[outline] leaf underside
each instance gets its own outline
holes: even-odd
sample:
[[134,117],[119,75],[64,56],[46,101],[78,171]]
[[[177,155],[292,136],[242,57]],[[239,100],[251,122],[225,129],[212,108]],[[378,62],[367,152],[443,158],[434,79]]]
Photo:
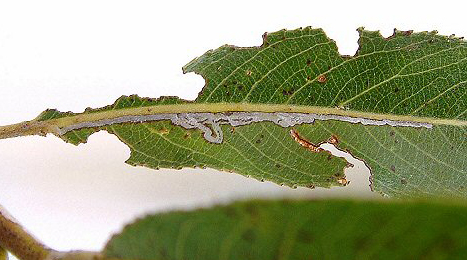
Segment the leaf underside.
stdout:
[[467,207],[447,204],[368,202],[340,201],[261,201],[239,202],[226,206],[221,206],[189,212],[173,212],[149,216],[125,227],[121,233],[113,237],[107,244],[103,252],[106,257],[120,259],[251,259],[434,259],[462,259],[467,252]]
[[[173,104],[205,104],[214,106],[221,103],[231,103],[264,105],[282,104],[331,108],[339,108],[343,111],[374,113],[390,119],[393,115],[410,116],[415,122],[420,118],[448,120],[453,123],[435,124],[430,128],[379,126],[356,124],[335,120],[319,121],[293,127],[306,140],[316,144],[325,142],[333,135],[339,139],[338,148],[346,150],[366,163],[372,172],[372,188],[385,195],[400,197],[440,195],[454,197],[466,197],[467,149],[467,90],[467,45],[462,39],[440,36],[433,32],[414,33],[397,31],[387,39],[378,33],[360,29],[359,50],[354,57],[340,55],[334,42],[327,37],[322,30],[308,27],[290,31],[284,30],[264,35],[263,45],[259,47],[243,48],[227,45],[207,52],[184,66],[184,72],[194,72],[204,77],[207,83],[194,102],[168,97],[157,99],[145,99],[134,96],[119,98],[113,105],[98,109],[90,109],[82,114],[99,113],[105,111],[125,111],[140,107],[155,107]],[[313,153],[299,145],[289,134],[291,127],[286,128],[266,122],[236,127],[222,125],[224,137],[221,145],[206,141],[199,129],[185,129],[165,121],[117,124],[71,131],[60,137],[74,144],[85,142],[90,134],[100,130],[105,130],[115,135],[132,149],[127,163],[155,168],[211,167],[290,186],[326,187],[337,185],[344,176],[345,160],[323,152]],[[61,113],[55,110],[46,110],[37,120],[44,121],[73,116],[73,113]],[[180,113],[175,108],[171,113]]]

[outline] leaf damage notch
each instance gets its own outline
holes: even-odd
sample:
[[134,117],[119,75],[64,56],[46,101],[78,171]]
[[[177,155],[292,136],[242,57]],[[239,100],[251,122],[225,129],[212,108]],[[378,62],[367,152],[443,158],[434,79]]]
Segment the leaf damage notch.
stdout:
[[[332,152],[329,151],[320,147],[321,143],[317,145],[311,142],[300,136],[300,135],[297,130],[296,131],[293,127],[290,131],[290,134],[293,139],[303,147],[308,150],[312,152],[317,153],[322,151],[326,151],[330,153],[329,156],[333,156]],[[342,186],[346,186],[351,183],[349,182],[351,181],[347,180],[345,176],[339,177],[339,175],[336,175],[332,177]],[[332,135],[328,140],[328,143],[334,145],[338,144],[338,139],[336,135]],[[348,167],[353,167],[353,164],[348,163]]]

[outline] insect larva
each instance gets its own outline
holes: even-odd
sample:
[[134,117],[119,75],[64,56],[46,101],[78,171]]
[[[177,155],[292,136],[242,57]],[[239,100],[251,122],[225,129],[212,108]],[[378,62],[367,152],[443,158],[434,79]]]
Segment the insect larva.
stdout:
[[323,150],[323,149],[316,145],[302,138],[295,129],[291,129],[290,132],[290,134],[297,143],[313,152],[319,152]]

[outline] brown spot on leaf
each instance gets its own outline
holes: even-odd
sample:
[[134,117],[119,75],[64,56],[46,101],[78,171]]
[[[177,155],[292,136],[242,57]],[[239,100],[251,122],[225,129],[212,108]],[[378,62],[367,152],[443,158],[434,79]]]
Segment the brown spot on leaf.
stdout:
[[248,214],[252,216],[254,216],[258,215],[258,209],[255,205],[251,204],[249,204],[245,206],[245,209]]
[[237,212],[234,208],[230,207],[226,207],[222,209],[224,210],[223,211],[226,216],[230,218],[236,218],[238,217],[238,213]]
[[312,65],[311,64],[311,60],[309,59],[307,59],[306,64],[308,66]]
[[249,242],[253,242],[254,241],[256,237],[255,232],[251,229],[246,230],[242,235],[242,238],[247,241]]
[[396,171],[394,170],[396,170],[394,165],[391,165],[390,168],[391,171],[394,172]]
[[168,256],[167,249],[163,248],[161,248],[159,252],[160,254],[163,258],[167,258]]
[[246,73],[247,76],[251,76],[252,75],[252,71],[251,70],[247,70]]
[[403,177],[400,181],[402,182],[400,183],[404,185],[407,184],[407,180],[404,178]]
[[256,141],[257,144],[261,143],[263,138],[264,138],[264,136],[262,133]]
[[328,80],[327,79],[325,74],[323,74],[319,76],[318,77],[317,81],[320,83],[324,83]]
[[413,30],[409,30],[407,31],[402,31],[401,33],[405,36],[410,36],[413,32]]
[[159,134],[164,135],[165,135],[169,133],[170,132],[167,128],[163,127],[155,131]]
[[313,242],[314,239],[313,236],[309,230],[302,229],[298,231],[297,237],[298,241],[299,241],[305,244],[309,244]]
[[292,89],[290,90],[283,90],[282,93],[284,96],[288,96],[293,94],[294,92],[294,90]]
[[343,186],[345,186],[349,184],[351,182],[349,181],[343,177],[343,178],[338,179],[337,182]]
[[266,43],[268,35],[268,34],[266,31],[264,34],[263,32],[262,38],[264,43]]
[[335,135],[331,135],[331,136],[328,141],[330,144],[334,144],[334,145],[339,143],[339,140],[337,136]]

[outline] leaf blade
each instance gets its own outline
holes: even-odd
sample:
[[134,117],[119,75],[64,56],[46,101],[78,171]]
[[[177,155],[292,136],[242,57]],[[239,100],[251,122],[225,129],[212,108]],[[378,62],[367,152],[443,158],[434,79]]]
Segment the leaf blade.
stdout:
[[[465,114],[466,100],[465,69],[467,65],[467,53],[466,44],[462,39],[437,35],[436,32],[428,32],[416,33],[396,31],[390,38],[383,38],[379,32],[366,31],[360,27],[359,49],[354,57],[346,57],[340,55],[334,42],[325,36],[321,29],[306,28],[289,31],[283,31],[267,34],[261,47],[243,48],[227,46],[208,52],[184,67],[184,72],[195,72],[209,80],[198,98],[197,102],[224,102],[285,103],[299,105],[331,107],[344,107],[361,112],[386,113],[391,112],[399,115],[410,114],[428,100],[419,99],[416,104],[410,107],[397,105],[408,96],[402,95],[389,95],[394,91],[399,94],[405,91],[415,92],[425,86],[423,80],[443,78],[443,74],[450,76],[446,83],[458,84],[457,94],[464,95],[460,100],[453,94],[448,100],[442,99],[430,103],[430,107],[416,112],[416,116],[426,116],[438,118],[451,118],[457,116],[462,120],[466,119]],[[291,54],[283,59],[280,64],[291,57],[298,59],[283,72],[288,74],[282,78],[293,76],[296,81],[280,90],[293,91],[290,96],[276,91],[274,82],[262,85],[262,90],[255,95],[248,95],[257,99],[243,100],[234,95],[229,96],[219,87],[226,82],[236,86],[241,83],[247,93],[258,90],[258,80],[253,84],[246,74],[245,57],[256,57],[269,50],[264,56],[275,56],[279,51],[273,52],[271,46],[281,49],[292,48],[285,43],[298,37],[309,37],[307,41],[297,43]],[[219,73],[217,68],[228,62],[234,63],[232,72]],[[329,45],[323,50],[310,52],[309,49],[318,44]],[[443,104],[456,102],[460,104],[445,112]],[[309,65],[316,66],[295,78],[294,73],[301,71]],[[263,95],[279,94],[287,97],[270,100]],[[266,74],[271,75],[272,69],[266,69],[258,73],[262,73],[261,80]],[[326,82],[318,82],[321,75],[326,75]],[[373,95],[364,95],[376,90],[384,92]],[[273,69],[277,65],[272,61],[267,65]],[[443,88],[440,93],[432,93],[435,97],[447,89]],[[403,85],[411,80],[417,84]],[[385,87],[388,83],[392,83],[393,88]],[[317,33],[322,36],[312,40]],[[339,96],[346,97],[338,102]],[[455,75],[451,71],[459,69]],[[418,77],[423,73],[428,73],[423,77]],[[410,76],[403,81],[398,79]],[[229,53],[225,48],[232,48]],[[220,97],[214,100],[213,95]],[[278,72],[275,77],[281,77]],[[237,68],[243,68],[242,72]]]
[[384,259],[407,258],[418,259],[453,258],[463,255],[467,249],[465,237],[466,210],[464,205],[418,202],[405,203],[340,201],[259,201],[239,202],[229,205],[187,212],[178,211],[148,216],[129,225],[119,234],[114,236],[107,244],[103,252],[106,257],[122,259],[285,259],[307,259],[311,258],[346,259],[380,258]]

